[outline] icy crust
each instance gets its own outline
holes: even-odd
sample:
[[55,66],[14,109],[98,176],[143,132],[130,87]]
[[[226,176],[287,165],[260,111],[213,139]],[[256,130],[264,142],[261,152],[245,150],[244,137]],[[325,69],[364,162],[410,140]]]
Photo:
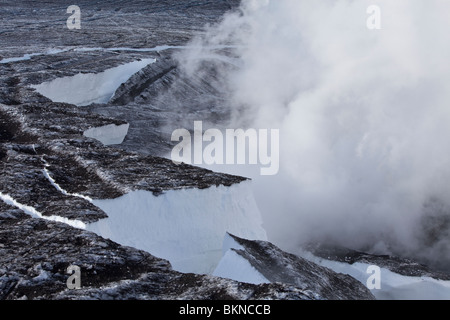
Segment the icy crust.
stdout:
[[149,64],[155,62],[155,59],[143,59],[112,68],[100,73],[79,74],[69,77],[58,78],[51,81],[42,83],[38,85],[32,85],[31,87],[37,90],[39,93],[55,102],[70,103],[79,106],[85,106],[94,103],[105,103],[109,101],[118,87],[125,82],[135,73]]
[[129,124],[116,125],[114,124],[110,124],[105,126],[91,128],[85,131],[84,131],[83,135],[90,138],[93,138],[103,143],[103,145],[114,145],[121,144],[125,138],[128,132]]
[[121,244],[130,246],[150,252],[156,256],[169,260],[175,269],[182,272],[211,273],[216,266],[222,255],[222,248],[223,236],[227,231],[246,238],[263,240],[267,239],[259,211],[252,194],[249,180],[228,187],[222,186],[212,186],[206,189],[193,189],[169,190],[158,196],[148,191],[134,191],[116,199],[108,200],[94,200],[94,204],[108,214],[108,218],[87,225],[87,229]]

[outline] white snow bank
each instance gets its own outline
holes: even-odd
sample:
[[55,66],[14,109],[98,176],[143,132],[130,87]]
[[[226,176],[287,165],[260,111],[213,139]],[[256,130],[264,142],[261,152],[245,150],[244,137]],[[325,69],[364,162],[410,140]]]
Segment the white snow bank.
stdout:
[[19,208],[27,214],[35,218],[39,218],[51,221],[60,222],[64,223],[76,228],[85,229],[86,225],[82,221],[74,220],[59,216],[46,216],[41,213],[34,208],[30,206],[25,205],[18,202],[10,196],[4,194],[0,192],[0,199],[6,203],[15,207]]
[[244,258],[232,249],[241,250],[245,250],[245,248],[238,243],[227,233],[223,242],[223,256],[213,273],[214,276],[231,279],[242,282],[255,284],[270,283],[270,282]]
[[228,232],[244,238],[266,240],[267,236],[262,226],[261,216],[251,192],[250,182],[244,182],[230,187],[221,186],[204,189],[185,189],[168,191],[159,196],[154,196],[151,192],[143,191],[134,191],[119,198],[110,200],[94,200],[94,204],[106,212],[109,218],[87,225],[87,229],[121,244],[130,246],[147,251],[156,256],[169,260],[174,269],[182,272],[211,273],[217,265],[222,255],[223,235]]
[[[446,300],[450,299],[450,281],[439,280],[428,277],[418,277],[404,276],[393,272],[385,268],[380,268],[380,278],[381,282],[380,289],[371,289],[372,294],[378,299],[383,300]],[[301,255],[307,259],[325,267],[327,267],[337,272],[350,275],[365,285],[367,285],[367,281],[372,274],[368,272],[369,264],[357,262],[351,265],[350,264],[322,259],[309,253],[305,253]]]
[[126,136],[129,128],[129,124],[125,124],[119,125],[111,124],[106,126],[91,128],[85,131],[84,131],[83,135],[90,138],[93,138],[100,141],[105,145],[112,145],[121,144]]
[[155,62],[155,59],[143,59],[139,61],[136,61],[112,68],[100,73],[79,74],[69,77],[58,78],[51,81],[42,83],[38,85],[32,85],[31,87],[36,89],[41,94],[56,102],[70,103],[80,106],[85,106],[94,103],[105,103],[110,100],[119,86],[130,78],[134,74],[149,64]]

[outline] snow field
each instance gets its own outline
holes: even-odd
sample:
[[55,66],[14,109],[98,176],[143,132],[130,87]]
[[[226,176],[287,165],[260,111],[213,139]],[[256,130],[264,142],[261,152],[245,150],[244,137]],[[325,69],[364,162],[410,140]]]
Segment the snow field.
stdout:
[[251,192],[250,182],[246,181],[229,187],[221,186],[213,186],[207,189],[192,189],[170,190],[159,196],[154,196],[151,192],[139,190],[131,192],[117,199],[103,200],[94,200],[93,204],[105,211],[109,218],[87,225],[87,229],[121,244],[144,250],[156,256],[170,261],[174,269],[183,272],[203,273],[208,274],[212,273],[222,257],[223,236],[228,232],[247,239],[267,240],[266,233],[262,226],[261,216]]

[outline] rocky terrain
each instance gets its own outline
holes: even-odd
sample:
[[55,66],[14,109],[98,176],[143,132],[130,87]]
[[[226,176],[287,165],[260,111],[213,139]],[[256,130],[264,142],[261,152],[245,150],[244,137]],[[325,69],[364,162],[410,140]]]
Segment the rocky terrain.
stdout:
[[[205,24],[217,22],[226,11],[236,9],[240,1],[121,1],[77,1],[82,13],[81,30],[68,30],[65,25],[69,1],[52,1],[40,2],[19,0],[0,3],[0,95],[0,230],[0,299],[284,299],[374,299],[372,293],[359,281],[283,251],[267,241],[252,241],[232,236],[245,250],[235,250],[271,283],[251,284],[209,275],[177,272],[170,263],[147,252],[119,244],[80,227],[109,217],[91,200],[114,199],[136,190],[148,191],[157,196],[173,190],[206,189],[216,186],[234,186],[247,178],[218,173],[184,164],[177,165],[163,157],[171,148],[170,133],[175,127],[187,127],[196,116],[211,122],[226,121],[229,114],[224,107],[224,91],[214,70],[190,80],[185,79],[172,55],[183,48],[192,36],[202,31]],[[77,74],[97,74],[118,66],[143,59],[156,59],[122,84],[107,103],[96,103],[82,107],[62,102],[55,102],[37,92],[32,86]],[[119,126],[126,124],[130,126],[122,145],[106,146],[98,140],[84,136],[85,130],[111,125]],[[82,274],[82,289],[72,291],[66,287],[67,269],[70,265],[80,266]],[[418,275],[412,271],[406,271],[405,260],[379,258],[371,261],[379,264],[390,263],[394,272]],[[331,250],[336,258],[348,262],[369,259],[367,255]],[[311,250],[319,256],[331,255],[330,251]],[[216,52],[219,56],[227,50],[219,47]],[[421,275],[431,273],[424,269]]]
[[358,262],[381,267],[400,275],[412,277],[427,277],[444,280],[450,280],[450,275],[447,273],[432,269],[425,265],[413,260],[389,255],[381,255],[371,254],[328,244],[316,244],[318,243],[305,246],[305,250],[312,253],[316,256],[324,259],[351,264],[357,263]]

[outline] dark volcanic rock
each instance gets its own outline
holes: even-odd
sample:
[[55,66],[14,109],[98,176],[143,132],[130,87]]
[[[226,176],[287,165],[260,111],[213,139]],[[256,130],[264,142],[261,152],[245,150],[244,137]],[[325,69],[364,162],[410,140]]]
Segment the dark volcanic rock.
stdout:
[[[29,86],[56,79],[78,74],[97,73],[138,59],[153,58],[157,61],[145,68],[120,87],[109,104],[84,108],[109,117],[126,120],[130,125],[129,133],[120,148],[145,154],[165,156],[173,145],[170,140],[171,131],[180,127],[189,129],[195,120],[209,121],[216,124],[218,119],[228,119],[227,109],[222,107],[224,89],[216,70],[205,68],[205,72],[185,78],[171,55],[179,50],[169,48],[184,46],[193,35],[203,32],[204,25],[217,22],[225,11],[237,8],[239,0],[204,1],[122,1],[118,0],[105,2],[80,1],[82,28],[78,30],[68,30],[66,26],[68,15],[65,10],[72,3],[68,1],[56,1],[36,2],[23,0],[14,2],[5,0],[1,3],[0,20],[2,24],[1,41],[8,44],[8,48],[0,48],[0,102],[7,105],[49,102],[49,99],[38,94]],[[226,56],[226,50],[218,49],[213,52],[218,56]],[[6,63],[1,63],[1,59],[18,58]],[[33,54],[27,60],[25,54]]]

